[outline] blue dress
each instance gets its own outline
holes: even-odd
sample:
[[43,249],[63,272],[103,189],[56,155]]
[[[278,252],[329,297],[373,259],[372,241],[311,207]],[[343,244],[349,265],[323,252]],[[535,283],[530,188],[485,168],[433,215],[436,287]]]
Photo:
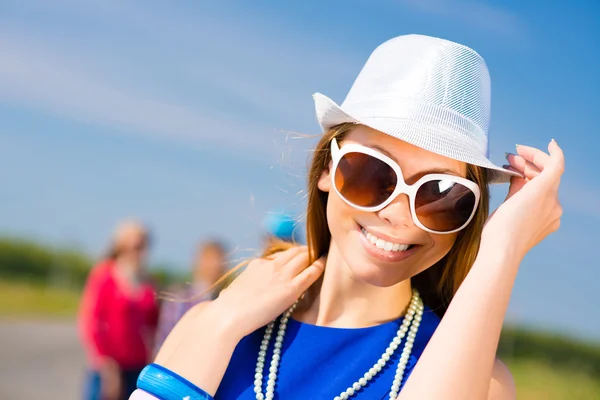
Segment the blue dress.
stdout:
[[[396,334],[404,318],[372,327],[352,329],[324,327],[307,324],[291,319],[288,323],[282,349],[274,398],[279,400],[312,399],[332,400],[365,374],[378,360]],[[251,400],[256,398],[254,391],[254,377],[259,348],[264,335],[264,327],[244,338],[237,346],[214,400],[229,400],[236,399]],[[351,399],[388,399],[391,387],[405,340],[400,345],[381,372],[372,379],[369,384],[354,395]],[[422,319],[404,375],[403,385],[441,320],[431,309],[425,307]],[[263,394],[266,389],[266,382],[277,329],[276,324],[267,354],[263,382]]]

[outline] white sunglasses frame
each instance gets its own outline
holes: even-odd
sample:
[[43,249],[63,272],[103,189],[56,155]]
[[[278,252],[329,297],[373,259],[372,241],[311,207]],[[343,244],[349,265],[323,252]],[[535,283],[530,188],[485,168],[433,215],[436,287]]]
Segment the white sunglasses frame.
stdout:
[[[449,234],[457,232],[465,228],[472,220],[478,208],[480,199],[480,188],[476,183],[467,179],[453,175],[447,174],[428,174],[422,177],[412,185],[408,185],[404,180],[400,166],[393,159],[378,151],[368,147],[352,143],[344,145],[340,148],[335,137],[331,141],[332,170],[330,174],[333,188],[339,197],[346,203],[356,209],[368,212],[376,212],[385,208],[401,194],[406,194],[409,198],[410,213],[414,224],[425,231],[436,234]],[[372,207],[364,207],[356,205],[344,197],[337,188],[335,182],[335,174],[338,167],[339,163],[343,156],[350,153],[360,153],[368,155],[380,160],[390,166],[397,176],[397,183],[396,187],[390,196],[382,204]],[[475,205],[471,214],[467,221],[460,228],[450,231],[437,231],[426,227],[418,220],[415,203],[416,195],[418,190],[423,184],[435,180],[449,180],[453,182],[461,184],[471,190],[475,196]]]

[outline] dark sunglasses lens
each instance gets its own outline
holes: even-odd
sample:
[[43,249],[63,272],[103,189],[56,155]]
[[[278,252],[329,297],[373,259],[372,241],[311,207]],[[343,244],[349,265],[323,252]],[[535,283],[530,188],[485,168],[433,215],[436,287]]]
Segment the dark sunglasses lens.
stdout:
[[336,169],[334,179],[336,188],[343,197],[350,202],[358,206],[365,207],[373,207],[381,204],[390,197],[397,185],[397,177],[393,169],[386,163],[372,156],[362,153],[348,153],[341,158]]
[[476,206],[476,198],[475,193],[466,186],[450,180],[435,180],[427,182],[420,186],[415,197],[415,210],[419,221],[427,228],[440,232],[448,232],[461,228],[470,218]]

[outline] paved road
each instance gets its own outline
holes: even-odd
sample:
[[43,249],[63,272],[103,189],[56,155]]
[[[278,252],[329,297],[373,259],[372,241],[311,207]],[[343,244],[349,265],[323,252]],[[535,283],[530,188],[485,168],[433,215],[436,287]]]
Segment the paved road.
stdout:
[[17,322],[0,320],[0,400],[81,400],[81,388],[85,364],[83,353],[78,342],[75,324],[71,322]]

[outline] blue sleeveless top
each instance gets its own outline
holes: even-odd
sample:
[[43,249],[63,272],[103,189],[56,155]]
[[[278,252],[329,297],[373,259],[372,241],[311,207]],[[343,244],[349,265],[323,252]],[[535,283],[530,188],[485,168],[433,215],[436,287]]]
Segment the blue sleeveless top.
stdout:
[[[316,326],[289,319],[283,343],[275,391],[275,400],[316,399],[332,400],[365,374],[378,360],[396,334],[403,320],[403,317],[394,321],[371,327],[351,329]],[[243,338],[235,350],[214,400],[230,400],[235,399],[252,400],[257,398],[254,392],[254,377],[259,348],[264,335],[265,327]],[[402,342],[381,372],[371,379],[368,384],[355,394],[351,399],[388,399],[405,340],[403,338]],[[402,386],[411,372],[440,321],[439,317],[426,306],[404,375]],[[266,384],[278,325],[276,325],[268,349],[263,376],[263,394],[266,390]]]

